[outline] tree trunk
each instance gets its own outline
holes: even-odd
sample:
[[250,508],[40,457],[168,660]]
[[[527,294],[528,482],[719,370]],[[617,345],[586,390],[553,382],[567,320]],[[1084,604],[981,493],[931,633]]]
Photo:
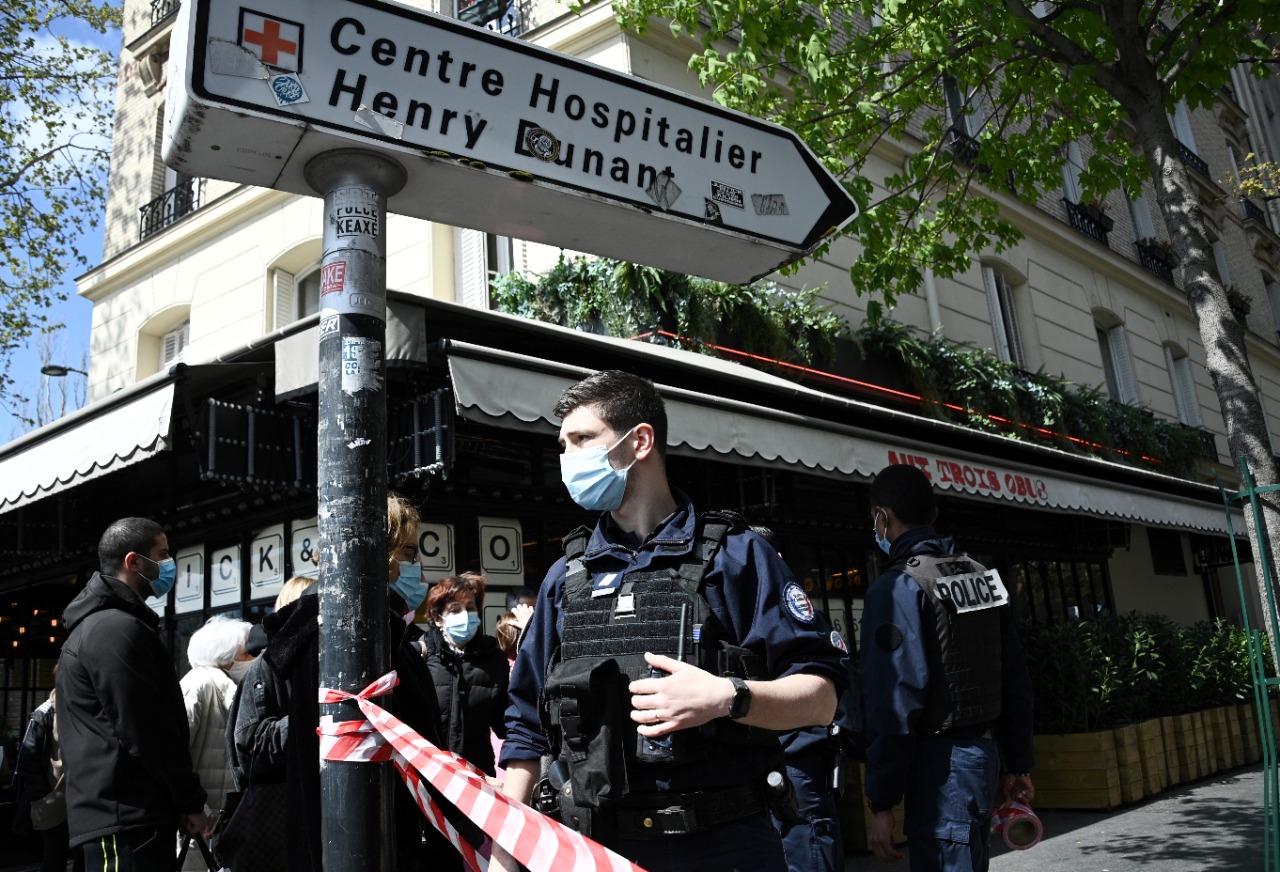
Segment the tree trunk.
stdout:
[[[1216,391],[1227,432],[1227,442],[1233,468],[1244,456],[1258,486],[1277,483],[1276,459],[1272,454],[1261,403],[1248,360],[1244,327],[1235,319],[1212,257],[1204,211],[1186,168],[1179,157],[1176,142],[1161,99],[1153,99],[1139,112],[1131,112],[1139,142],[1153,174],[1159,207],[1170,232],[1174,251],[1183,272],[1183,285],[1206,355],[1206,366]],[[1276,586],[1263,571],[1262,555],[1266,555],[1273,576],[1276,570],[1277,546],[1280,541],[1280,502],[1274,492],[1262,497],[1264,530],[1256,529],[1252,512],[1244,512],[1253,554],[1264,628],[1270,637],[1273,660],[1280,666],[1277,630],[1267,621],[1269,597],[1276,594]]]

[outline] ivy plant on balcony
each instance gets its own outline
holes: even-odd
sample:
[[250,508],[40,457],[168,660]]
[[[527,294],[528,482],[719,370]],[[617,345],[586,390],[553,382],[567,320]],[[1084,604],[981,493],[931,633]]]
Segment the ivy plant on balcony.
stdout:
[[1149,410],[1110,401],[1097,387],[1076,385],[1042,370],[1029,372],[969,344],[952,343],[881,316],[864,322],[852,335],[865,354],[879,354],[904,363],[913,387],[923,399],[923,413],[1002,435],[1157,470],[1170,475],[1187,477],[1193,474],[1201,449],[1200,430],[1156,418]]
[[553,268],[534,282],[516,273],[496,277],[491,288],[498,310],[577,329],[622,337],[643,335],[693,350],[710,351],[719,345],[769,360],[803,364],[831,361],[835,339],[848,325],[821,300],[821,288],[793,291],[766,281],[745,285],[730,285],[617,260],[561,256]]

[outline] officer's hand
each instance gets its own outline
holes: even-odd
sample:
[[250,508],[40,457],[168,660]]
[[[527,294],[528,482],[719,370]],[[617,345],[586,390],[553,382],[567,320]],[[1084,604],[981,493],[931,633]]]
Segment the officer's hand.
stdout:
[[1015,775],[1006,773],[1002,777],[1001,786],[1007,799],[1025,804],[1030,805],[1034,798],[1034,788],[1030,775]]
[[902,860],[904,855],[896,849],[894,838],[895,817],[892,811],[872,812],[869,840],[874,854],[884,862],[890,863]]
[[211,836],[216,822],[216,815],[207,815],[202,812],[183,815],[181,823],[184,833],[191,835],[199,834],[207,838]]
[[663,678],[646,678],[631,682],[629,686],[632,697],[631,719],[638,724],[637,733],[647,737],[663,736],[676,730],[696,727],[726,714],[734,689],[726,679],[715,676],[697,667],[672,658],[647,652],[645,656],[647,663],[671,674]]

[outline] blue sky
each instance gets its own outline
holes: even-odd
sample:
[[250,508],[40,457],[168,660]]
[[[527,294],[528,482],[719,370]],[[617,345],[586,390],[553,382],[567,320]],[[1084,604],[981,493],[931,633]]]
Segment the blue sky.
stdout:
[[[89,347],[92,304],[76,295],[75,278],[85,270],[77,264],[68,263],[58,288],[68,298],[47,310],[50,322],[66,325],[54,343],[53,362],[81,368]],[[16,383],[14,392],[34,398],[43,378],[40,374],[41,361],[34,336],[26,348],[15,353],[9,361],[9,373]],[[118,55],[121,43],[119,30],[102,35],[77,22],[66,22],[57,30],[72,39],[89,43]],[[100,263],[102,255],[102,215],[96,215],[81,223],[82,231],[79,237],[80,250],[88,257],[90,268]],[[24,429],[10,408],[0,403],[0,445],[22,434]],[[83,376],[72,373],[66,378],[84,380]]]

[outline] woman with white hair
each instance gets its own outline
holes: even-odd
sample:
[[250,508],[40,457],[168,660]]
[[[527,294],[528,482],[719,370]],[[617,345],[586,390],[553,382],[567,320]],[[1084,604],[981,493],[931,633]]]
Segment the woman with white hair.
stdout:
[[[193,634],[188,645],[188,657],[192,668],[181,680],[190,733],[189,748],[210,808],[216,810],[221,808],[227,791],[234,788],[228,764],[224,739],[227,717],[238,685],[253,658],[245,649],[251,623],[217,614]],[[183,870],[205,870],[206,866],[198,850],[188,850]]]

